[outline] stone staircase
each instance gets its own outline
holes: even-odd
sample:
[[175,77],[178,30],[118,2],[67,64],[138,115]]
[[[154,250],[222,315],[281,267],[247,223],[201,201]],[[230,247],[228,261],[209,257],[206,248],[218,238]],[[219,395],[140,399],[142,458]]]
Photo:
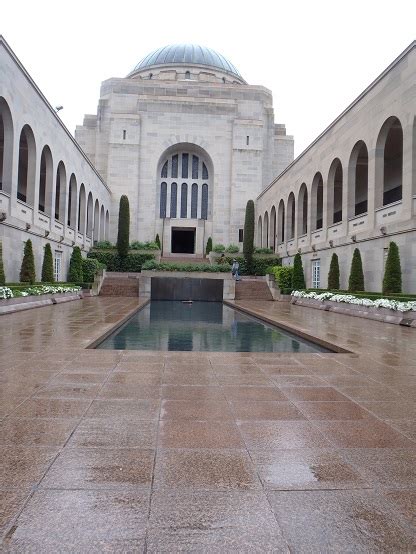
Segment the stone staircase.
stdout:
[[243,278],[241,281],[236,282],[235,295],[235,300],[263,300],[272,301],[273,297],[266,281],[258,279]]
[[100,290],[100,296],[115,297],[113,296],[122,297],[139,297],[139,274],[135,273],[125,273],[107,272]]

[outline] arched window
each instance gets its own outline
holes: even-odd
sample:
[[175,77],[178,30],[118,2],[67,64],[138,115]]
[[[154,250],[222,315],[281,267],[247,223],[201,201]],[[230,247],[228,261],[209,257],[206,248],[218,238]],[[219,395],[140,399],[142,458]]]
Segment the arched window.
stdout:
[[367,213],[368,207],[368,152],[366,144],[362,141],[358,141],[355,145],[351,153],[348,170],[349,174],[349,184],[348,197],[349,215],[353,217]]
[[383,125],[381,129],[377,140],[376,155],[376,190],[378,205],[381,199],[383,206],[402,200],[403,160],[403,132],[401,122],[395,117],[390,117]]
[[65,206],[66,192],[66,172],[64,162],[60,161],[58,166],[56,175],[55,192],[55,220],[61,221],[62,217],[62,223],[65,217],[64,210]]
[[342,221],[343,184],[343,170],[341,162],[337,157],[332,163],[329,171],[328,180],[328,210],[329,224],[334,224]]
[[[190,218],[195,219],[199,218],[208,220],[211,189],[209,181],[208,160],[204,159],[204,155],[178,149],[164,159],[160,160],[160,165],[157,173],[164,176],[159,185],[158,196],[160,200],[159,205],[159,218],[166,217],[166,211],[163,207],[168,201],[167,196],[167,192],[170,188],[171,193],[170,198],[170,218]],[[178,190],[177,179],[181,177],[180,190]]]
[[34,197],[35,179],[36,153],[35,140],[32,130],[29,125],[25,125],[22,130],[20,135],[19,148],[18,182],[17,195],[17,199],[29,204],[33,206]]
[[176,218],[177,216],[177,183],[175,182],[171,184],[171,191],[170,212],[170,217],[172,218]]
[[308,230],[307,228],[308,210],[308,191],[305,183],[302,183],[299,193],[298,200],[298,237],[306,234]]
[[160,218],[165,218],[166,216],[167,202],[167,185],[166,181],[161,183],[160,196]]
[[186,183],[182,183],[181,190],[181,206],[180,217],[183,218],[187,218],[187,209],[188,191],[188,187]]
[[102,204],[100,212],[100,231],[99,240],[102,241],[103,241],[105,236],[105,232],[104,228],[105,226],[105,222],[104,207]]
[[197,218],[198,200],[198,185],[195,183],[192,184],[191,195],[191,218],[195,219]]
[[185,79],[190,79],[191,77],[190,71],[186,71],[185,74]]
[[94,209],[94,213],[93,234],[93,238],[95,242],[99,240],[99,214],[100,216],[99,208],[99,204],[98,199],[96,199]]
[[86,220],[85,222],[86,212],[86,198],[85,187],[83,183],[81,183],[80,192],[79,192],[78,215],[78,232],[84,235],[85,231],[85,226]]
[[49,215],[51,210],[51,202],[53,182],[52,156],[49,146],[44,146],[41,156],[39,183],[39,191],[38,210]]
[[105,240],[108,240],[109,238],[109,212],[107,209],[105,217]]
[[208,185],[203,183],[202,187],[202,191],[201,210],[201,219],[207,220],[208,218]]
[[3,190],[9,193],[11,192],[13,160],[13,145],[14,135],[12,118],[10,110],[7,103],[4,98],[0,97],[0,190]]
[[320,172],[317,172],[313,180],[311,193],[312,205],[312,229],[313,231],[321,229],[323,225],[323,180],[322,176]]

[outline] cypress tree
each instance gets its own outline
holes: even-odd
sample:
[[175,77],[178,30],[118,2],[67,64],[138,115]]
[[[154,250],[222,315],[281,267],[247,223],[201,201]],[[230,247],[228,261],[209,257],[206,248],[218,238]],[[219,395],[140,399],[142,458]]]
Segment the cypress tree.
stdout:
[[82,256],[80,248],[76,245],[73,249],[71,256],[70,261],[68,276],[68,282],[75,283],[82,283],[83,281]]
[[50,243],[46,243],[44,250],[44,255],[42,267],[41,282],[52,283],[54,282],[53,259],[51,247]]
[[3,262],[2,249],[2,244],[0,240],[0,286],[4,286],[5,284],[5,275]]
[[161,244],[159,234],[156,234],[155,242],[158,246],[160,251],[161,247]]
[[130,220],[129,203],[127,195],[122,195],[120,199],[119,208],[118,232],[117,241],[117,247],[118,255],[122,258],[127,257],[129,249],[129,238]]
[[249,199],[246,206],[245,215],[244,231],[243,244],[243,252],[247,267],[248,273],[252,273],[252,267],[254,248],[254,217],[255,219],[254,201]]
[[400,261],[399,248],[395,242],[390,242],[388,252],[385,268],[384,276],[383,281],[383,294],[400,293],[402,292],[402,286],[401,265]]
[[20,273],[20,282],[34,284],[36,279],[35,270],[35,265],[33,252],[32,243],[30,239],[25,242],[24,253]]
[[297,253],[294,258],[293,270],[292,279],[292,286],[293,290],[298,290],[305,289],[306,287],[302,261],[301,254]]
[[330,264],[330,267],[328,275],[328,289],[333,290],[339,290],[340,286],[340,276],[339,263],[337,254],[333,253]]
[[207,241],[206,248],[205,252],[207,256],[212,250],[213,246],[212,238],[210,236]]
[[365,290],[364,285],[364,277],[361,257],[360,252],[357,247],[354,251],[351,266],[349,281],[348,291],[352,292]]

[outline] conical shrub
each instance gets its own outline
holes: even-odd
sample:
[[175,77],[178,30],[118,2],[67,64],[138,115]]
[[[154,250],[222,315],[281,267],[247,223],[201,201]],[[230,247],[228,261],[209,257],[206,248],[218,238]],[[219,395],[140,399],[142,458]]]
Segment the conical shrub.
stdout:
[[385,268],[384,276],[383,281],[383,285],[382,289],[384,294],[401,293],[402,291],[402,281],[400,257],[399,252],[399,248],[395,242],[390,242],[388,252]]
[[2,244],[0,241],[0,286],[4,286],[5,284],[5,275],[3,261],[2,248]]
[[34,284],[36,279],[35,270],[35,265],[32,244],[32,242],[29,238],[25,243],[24,252],[20,273],[20,282]]
[[54,282],[53,259],[51,247],[50,243],[46,243],[44,250],[44,255],[42,267],[41,282],[52,283]]
[[306,287],[304,274],[302,261],[301,254],[297,253],[294,258],[293,270],[292,279],[292,286],[293,290],[298,290],[305,289]]
[[159,234],[156,234],[155,242],[158,246],[159,250],[161,249],[161,244]]
[[119,208],[118,232],[117,241],[117,249],[119,256],[123,258],[127,257],[129,249],[129,238],[130,222],[129,201],[127,195],[122,195],[120,199]]
[[212,238],[210,236],[207,241],[206,248],[205,252],[207,256],[212,250],[213,246]]
[[357,247],[354,251],[351,266],[348,289],[350,292],[363,291],[365,290],[364,285],[364,276],[361,257],[360,251]]
[[245,215],[245,219],[243,235],[243,252],[245,260],[248,274],[252,273],[253,260],[254,246],[254,231],[255,223],[254,225],[255,214],[254,201],[249,199],[246,206]]
[[83,281],[82,256],[80,248],[76,245],[73,249],[70,261],[68,276],[68,282],[75,283],[82,283]]
[[333,253],[330,264],[330,267],[328,275],[328,289],[333,290],[339,290],[340,286],[340,276],[339,263],[337,254]]

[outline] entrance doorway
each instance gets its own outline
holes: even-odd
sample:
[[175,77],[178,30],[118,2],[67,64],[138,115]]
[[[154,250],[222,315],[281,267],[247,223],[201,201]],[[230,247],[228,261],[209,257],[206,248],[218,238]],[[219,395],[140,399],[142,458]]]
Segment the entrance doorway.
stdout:
[[171,252],[174,253],[190,254],[194,254],[195,250],[195,228],[173,228],[172,233]]

